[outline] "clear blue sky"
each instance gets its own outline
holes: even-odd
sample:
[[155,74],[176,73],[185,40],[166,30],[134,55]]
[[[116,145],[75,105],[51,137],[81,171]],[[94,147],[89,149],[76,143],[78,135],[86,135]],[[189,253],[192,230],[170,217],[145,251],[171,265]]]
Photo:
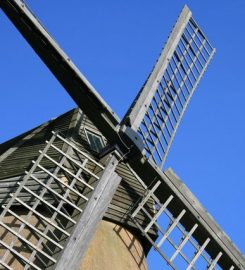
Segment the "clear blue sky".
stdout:
[[[245,124],[244,120],[245,110],[245,88],[244,84],[245,74],[245,0],[170,1],[162,0],[149,1],[143,0],[91,1],[29,0],[28,4],[39,17],[43,23],[75,63],[117,114],[122,117],[149,73],[180,11],[185,3],[190,7],[196,20],[216,48],[217,52],[198,88],[180,126],[168,157],[167,163],[180,177],[212,215],[243,253],[245,252],[245,168],[244,164],[245,143]],[[0,143],[40,124],[74,107],[74,103],[1,11],[0,14],[0,85],[1,89],[0,124]],[[156,269],[156,258],[150,257],[150,269]]]

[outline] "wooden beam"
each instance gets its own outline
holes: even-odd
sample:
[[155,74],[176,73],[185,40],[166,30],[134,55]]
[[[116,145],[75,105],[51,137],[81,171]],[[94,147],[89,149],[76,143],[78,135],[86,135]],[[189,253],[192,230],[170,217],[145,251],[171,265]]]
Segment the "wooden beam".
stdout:
[[113,155],[112,155],[105,169],[93,194],[85,208],[81,218],[77,223],[76,227],[71,236],[63,251],[61,256],[58,260],[58,263],[55,269],[56,270],[74,269],[73,270],[79,269],[79,267],[91,240],[111,201],[118,186],[122,178],[115,173],[115,169],[118,163],[118,159]]
[[58,80],[75,102],[97,127],[102,130],[108,139],[114,140],[115,136],[115,128],[119,121],[119,119],[109,106],[97,92],[75,65],[45,29],[37,18],[21,0],[0,0],[0,7],[16,27],[29,44]]
[[157,179],[161,181],[161,184],[156,191],[155,194],[163,204],[169,196],[173,195],[175,199],[174,203],[171,204],[168,209],[174,216],[178,215],[180,209],[186,209],[186,213],[180,222],[183,226],[189,230],[196,224],[198,224],[198,229],[193,234],[193,236],[200,244],[208,238],[212,239],[206,249],[209,255],[215,257],[222,250],[223,255],[219,260],[219,265],[225,269],[227,265],[235,265],[239,269],[245,269],[245,259],[242,253],[237,248],[198,200],[179,178],[175,174],[171,169],[163,172],[149,160],[140,162],[135,160],[136,161],[130,161],[130,165],[148,187],[152,183],[152,179]]

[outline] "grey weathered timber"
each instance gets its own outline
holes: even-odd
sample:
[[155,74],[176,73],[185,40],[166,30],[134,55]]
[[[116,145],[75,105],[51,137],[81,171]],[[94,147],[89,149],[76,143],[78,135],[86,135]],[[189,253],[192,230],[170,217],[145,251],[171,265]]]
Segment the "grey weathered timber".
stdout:
[[[28,171],[31,160],[35,160],[38,155],[38,150],[43,149],[45,141],[51,137],[49,131],[53,129],[69,138],[68,143],[72,140],[78,149],[86,153],[91,157],[95,159],[97,157],[91,152],[85,132],[85,128],[103,136],[103,135],[89,119],[79,109],[74,109],[52,121],[48,121],[49,124],[42,130],[42,134],[35,132],[36,134],[31,140],[27,140],[24,144],[28,143],[28,150],[24,147],[20,146],[8,157],[3,161],[4,171],[2,166],[0,170],[0,204],[7,203],[11,199],[10,192],[14,193],[18,187],[18,183],[23,177],[25,170]],[[127,219],[127,213],[130,207],[130,204],[135,203],[143,193],[144,189],[139,185],[135,175],[132,174],[125,163],[121,162],[118,166],[116,171],[122,179],[122,180],[114,196],[112,201],[105,214],[105,218],[111,221],[129,226],[132,228],[137,229],[135,225],[131,220]],[[46,162],[43,166],[47,169],[41,173],[36,171],[34,175],[39,181],[45,182],[50,172],[45,166]],[[35,192],[39,189],[41,184],[31,178],[28,181],[28,188]],[[63,155],[54,149],[50,149],[49,152],[56,160],[58,159]],[[33,197],[28,192],[22,194],[24,202],[28,202],[31,203]],[[53,145],[61,149],[69,145],[66,143],[63,144],[61,140]],[[49,186],[54,190],[59,193],[61,189],[54,183]],[[46,198],[50,203],[54,202],[53,197],[47,194]],[[22,174],[17,176],[9,178],[13,171]],[[52,163],[48,168],[52,170],[53,166]],[[146,252],[151,247],[145,246]],[[15,161],[17,157],[21,157],[17,161],[17,165]],[[154,236],[157,232],[151,231]],[[5,179],[3,172],[7,173]],[[19,139],[13,139],[18,143]],[[17,169],[22,166],[22,170]],[[72,133],[74,136],[69,137]],[[62,152],[66,152],[65,148]],[[56,182],[60,182],[58,178]],[[41,135],[46,133],[46,136]]]
[[28,140],[30,139],[46,127],[49,123],[50,122],[47,122],[45,123],[30,133],[25,136],[20,140],[13,146],[10,148],[0,156],[0,163],[16,150]]
[[[197,253],[190,261],[183,257],[194,270],[194,263],[205,250],[212,259],[208,266],[211,270],[217,262],[223,269],[244,269],[244,259],[242,255],[192,194],[171,171],[164,172],[160,170],[186,107],[201,77],[214,53],[214,49],[209,43],[191,16],[190,10],[185,7],[152,73],[136,99],[136,105],[131,107],[121,124],[121,131],[117,118],[106,103],[102,99],[50,36],[21,0],[0,0],[0,6],[37,53],[50,69],[79,106],[106,138],[110,147],[116,142],[121,152],[123,157],[127,157],[124,162],[128,162],[135,171],[141,185],[147,189],[156,179],[162,183],[156,190],[154,200],[159,200],[160,210],[150,221],[147,226],[143,227],[145,218],[149,217],[149,212],[143,207],[138,209],[143,210],[143,222],[137,222],[141,232],[171,265],[178,254],[182,254],[182,247],[192,238],[199,243],[194,245]],[[121,217],[123,212],[118,204],[114,204],[107,207],[120,180],[111,163],[112,171],[106,172],[102,182],[95,190],[101,197],[94,196],[89,201],[82,217],[78,222],[80,230],[76,227],[59,261],[59,269],[77,268],[98,223],[106,209],[119,210]],[[50,202],[45,203],[49,210],[55,211],[51,221],[36,210],[27,202],[15,197],[17,203],[29,210],[49,225],[61,230],[63,234],[69,237],[71,233],[53,223],[57,215],[61,213],[61,209],[68,200],[69,193],[76,195],[77,191],[73,187],[73,181],[78,180],[78,176],[84,167],[83,163],[75,174],[63,165],[69,160],[75,168],[78,164],[74,158],[65,154],[59,163],[48,155],[44,155],[57,169],[68,174],[71,185],[62,184],[62,179],[57,177],[57,170],[54,174],[40,164],[36,166],[47,174],[56,182],[62,186],[61,192],[64,196],[56,211]],[[160,249],[169,239],[169,234],[178,226],[185,227],[184,240],[180,246],[174,245],[175,251],[169,260]],[[132,142],[125,147],[128,142],[124,133],[128,127],[132,132],[130,138],[137,145],[137,140],[144,140],[148,154],[156,164],[144,157],[140,160],[133,152]],[[36,181],[45,191],[52,191],[56,203],[62,197],[48,184],[44,184],[33,174],[29,174],[31,181]],[[166,210],[170,217],[169,229],[165,233],[157,223],[157,218]],[[149,232],[155,226],[163,235],[159,248]],[[45,202],[43,196],[34,196],[35,192],[25,185],[23,189],[39,203]],[[34,247],[31,259],[43,259],[37,256],[37,250],[41,254],[39,247]],[[129,193],[124,196],[122,204],[134,201]],[[22,256],[11,247],[3,243],[10,253],[20,257]],[[34,264],[25,258],[20,258],[27,264],[26,268]],[[146,132],[137,132],[140,124],[144,126]],[[107,188],[111,191],[109,200],[105,195]],[[65,208],[62,217],[67,218],[67,212]],[[154,158],[154,152],[158,157],[159,163]],[[14,231],[15,237],[19,237],[18,233]],[[43,242],[43,235],[38,245]],[[2,207],[5,214],[7,208]],[[26,221],[25,226],[30,225]],[[78,221],[74,219],[73,224]],[[77,151],[76,146],[73,151]],[[2,261],[2,265],[7,264]],[[56,146],[52,149],[57,150]]]
[[[52,130],[56,130],[66,135],[66,136],[70,136],[69,134],[74,131],[73,125],[77,123],[72,119],[80,113],[77,109],[73,109],[54,119],[52,119],[43,124],[43,128],[38,127],[0,145],[0,150],[2,154],[0,158],[0,187],[5,180],[3,179],[7,179],[23,175],[25,170],[29,170],[29,168],[31,161],[36,159],[38,155],[38,150],[45,148],[45,140],[48,140],[52,135],[50,131]],[[52,157],[58,158],[59,153],[51,153]],[[60,141],[56,146],[62,147],[62,142]],[[0,192],[4,197],[8,195],[3,193],[1,189]],[[0,202],[1,200],[1,194],[0,196]]]
[[71,236],[63,252],[55,269],[57,270],[74,269],[74,270],[78,269],[82,259],[95,232],[97,227],[102,219],[107,209],[109,204],[112,199],[117,188],[122,178],[115,173],[115,169],[118,163],[118,159],[113,154],[102,175],[96,188],[85,209],[81,218],[77,223],[76,227]]
[[139,126],[143,119],[153,97],[155,93],[155,89],[156,89],[159,83],[168,64],[168,60],[172,55],[177,45],[186,25],[191,17],[191,11],[185,6],[164,48],[156,64],[147,81],[142,89],[132,104],[121,123],[128,122],[130,126],[133,130],[137,131]]
[[43,61],[63,86],[78,105],[90,118],[95,123],[98,128],[104,127],[106,132],[106,137],[114,139],[115,127],[118,124],[119,120],[115,113],[111,109],[108,105],[78,69],[71,60],[48,33],[37,18],[32,13],[22,0],[0,0],[0,7],[5,13]]
[[[25,270],[31,266],[35,269],[48,269],[54,265],[57,261],[58,254],[63,250],[65,241],[70,238],[70,233],[76,225],[80,215],[82,214],[87,201],[89,200],[95,188],[94,187],[98,182],[100,178],[97,174],[104,170],[104,166],[79,149],[72,141],[64,138],[53,131],[53,135],[38,157],[29,171],[26,171],[26,175],[22,181],[18,183],[19,187],[11,196],[11,198],[6,205],[1,205],[3,209],[0,216],[0,227],[13,237],[10,243],[4,236],[1,241],[2,250],[3,254],[0,259],[0,265],[4,266],[8,262],[19,258]],[[42,165],[45,159],[49,159],[56,165],[55,169],[49,170]],[[48,155],[51,148],[60,153],[61,157],[56,161]],[[32,243],[24,234],[26,229],[36,237],[37,242]],[[10,215],[20,222],[12,227],[7,221]],[[29,180],[34,181],[39,186],[37,190],[32,190]],[[23,247],[26,247],[31,254],[20,254]],[[54,145],[57,140],[63,141],[59,148]],[[46,178],[39,178],[43,176],[42,171],[46,174]],[[39,221],[37,224],[32,223],[34,219]],[[25,215],[21,215],[20,206]],[[77,160],[73,159],[77,156]]]
[[152,160],[162,169],[166,158],[182,118],[192,96],[209,63],[212,58],[215,51],[199,27],[195,22],[191,15],[191,11],[185,6],[152,72],[123,119],[121,125],[127,125],[121,128],[136,144],[139,139],[136,134],[143,140],[145,152],[147,157]]
[[[155,192],[156,197],[160,204],[164,204],[168,198],[172,195],[174,199],[172,201],[167,207],[173,217],[175,217],[179,215],[181,209],[185,209],[186,211],[185,215],[181,218],[180,223],[187,231],[191,231],[192,237],[199,243],[203,243],[204,239],[210,238],[211,240],[205,248],[205,251],[214,259],[220,251],[223,255],[219,258],[218,265],[223,269],[227,269],[227,265],[234,265],[234,269],[245,269],[245,259],[243,255],[232,242],[207,211],[198,200],[184,184],[170,169],[164,172],[161,171],[153,162],[149,161],[139,163],[134,161],[135,162],[130,162],[132,169],[136,171],[140,178],[144,179],[144,183],[148,186],[151,186],[153,179],[157,179],[161,181],[161,185],[159,185]],[[172,264],[171,260],[161,253],[165,260]],[[191,230],[197,223],[198,227],[192,232]],[[140,224],[142,233],[146,231]]]

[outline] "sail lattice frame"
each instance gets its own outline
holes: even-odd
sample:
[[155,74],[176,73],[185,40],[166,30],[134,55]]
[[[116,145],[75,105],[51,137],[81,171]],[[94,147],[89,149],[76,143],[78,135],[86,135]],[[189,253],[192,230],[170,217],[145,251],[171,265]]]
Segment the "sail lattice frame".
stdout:
[[[1,251],[0,264],[4,269],[13,270],[17,267],[24,270],[31,269],[39,270],[46,269],[54,269],[58,258],[85,208],[100,178],[101,173],[105,170],[104,166],[96,161],[86,153],[77,148],[73,142],[57,133],[53,132],[53,135],[39,155],[29,171],[27,171],[17,190],[11,196],[11,198],[7,204],[2,206],[3,209],[0,216],[0,228],[2,236],[0,242]],[[58,159],[52,156],[57,156],[57,152],[60,154]],[[9,217],[15,218],[10,222]]]
[[[190,220],[188,216],[189,214],[189,207],[179,206],[177,211],[176,209],[176,205],[178,205],[176,194],[172,193],[165,196],[164,200],[156,194],[158,189],[162,189],[162,180],[153,181],[150,186],[146,186],[144,182],[138,177],[138,180],[145,190],[145,195],[133,206],[129,216],[141,232],[143,237],[147,239],[154,249],[163,259],[169,267],[169,269],[176,269],[196,270],[200,269],[215,270],[226,269],[228,270],[243,269],[241,264],[239,268],[234,264],[227,261],[228,257],[221,245],[214,252],[210,246],[217,240],[210,234],[204,233],[205,227],[198,218]],[[153,239],[150,233],[151,230],[156,230],[158,233],[158,239]],[[202,240],[196,238],[196,234],[203,234]],[[148,206],[153,203],[155,211],[153,211]],[[186,218],[189,219],[187,227],[184,221],[182,220]],[[202,208],[200,206],[195,210],[198,211],[202,212]],[[142,221],[142,216],[144,216],[144,221]],[[172,211],[173,207],[175,208],[174,212]],[[192,204],[196,204],[194,200]],[[226,262],[224,267],[224,261]]]
[[182,117],[195,90],[213,55],[215,50],[205,36],[200,28],[194,20],[189,9],[185,7],[182,12],[153,70],[144,86],[134,102],[132,107],[126,115],[123,122],[125,122],[134,130],[138,132],[144,143],[146,152],[146,156],[152,160],[162,169],[167,155]]
[[[136,105],[128,116],[130,125],[134,131],[138,131],[146,114],[150,115],[149,108],[152,107],[157,119],[154,124],[149,126],[145,138],[141,133],[142,138],[153,146],[152,151],[146,148],[148,157],[155,161],[161,168],[175,133],[184,111],[204,71],[214,52],[214,50],[205,37],[195,22],[191,17],[191,12],[185,7],[156,66],[145,85],[141,93],[136,101]],[[116,140],[120,146],[121,139],[116,132],[117,128],[112,125],[118,124],[108,107],[91,87],[67,57],[48,34],[40,25],[37,19],[30,13],[21,0],[5,0],[1,2],[1,6],[24,36],[64,86],[77,103],[84,111],[103,131],[113,142]],[[177,118],[167,145],[165,150],[163,160],[159,159],[157,151],[160,153],[161,149],[160,141],[164,139],[161,133],[157,133],[153,130],[160,127],[164,130],[168,118],[170,119],[168,125],[171,125],[170,120],[174,121],[174,111],[182,100],[181,110]],[[155,96],[155,99],[160,102],[163,98],[163,105],[157,104],[157,109],[151,102],[160,83],[164,83],[168,79],[166,83],[165,90],[158,100]],[[200,72],[195,73],[195,67],[198,71],[198,62],[205,53],[206,46],[210,46],[210,53]],[[188,24],[195,29],[193,33],[194,36],[189,39],[183,36],[183,40],[180,39]],[[171,80],[176,76],[176,83],[181,85],[181,80],[183,76],[183,88],[186,87],[186,99],[184,104],[184,98],[184,90],[180,89],[179,94],[176,85],[174,89]],[[163,106],[167,106],[170,113],[165,115],[166,121],[162,122],[162,126],[158,124],[161,114],[157,115],[158,109],[162,114]],[[204,47],[200,45],[195,52],[195,41],[198,45],[198,37],[203,38]],[[181,49],[177,54],[173,51],[179,47],[178,42],[184,46],[182,49],[183,53],[181,61]],[[186,211],[180,219],[180,223],[189,212],[187,204],[182,209]],[[164,78],[162,77],[166,71],[168,63],[172,61],[172,66]],[[158,174],[154,166],[151,165],[150,176]],[[232,246],[227,241],[219,245],[223,248]],[[190,94],[186,86],[193,79]],[[151,216],[153,226],[157,226],[155,216]],[[171,190],[175,199],[182,192],[176,192]],[[169,74],[173,68],[176,64],[176,74],[173,70],[173,78]],[[162,195],[166,194],[167,183],[161,191]],[[233,252],[229,252],[232,259],[237,253],[235,248]],[[193,52],[193,63],[186,61],[191,58]],[[202,230],[209,229],[207,223]],[[145,168],[136,172],[142,172],[146,172]],[[215,264],[214,258],[209,267]],[[216,242],[220,243],[220,237],[218,237]],[[206,247],[213,242],[212,238]],[[209,236],[204,243],[199,242],[203,245],[208,240]],[[100,109],[95,110],[97,104]],[[186,203],[184,199],[181,205]],[[163,182],[167,179],[161,178]],[[149,167],[147,161],[145,165]],[[138,162],[137,166],[142,166]],[[134,218],[136,221],[137,213]],[[175,64],[176,60],[180,61]],[[223,255],[220,260],[224,259]],[[178,71],[180,75],[176,75]],[[171,218],[175,218],[174,214]],[[144,234],[144,227],[142,233]]]

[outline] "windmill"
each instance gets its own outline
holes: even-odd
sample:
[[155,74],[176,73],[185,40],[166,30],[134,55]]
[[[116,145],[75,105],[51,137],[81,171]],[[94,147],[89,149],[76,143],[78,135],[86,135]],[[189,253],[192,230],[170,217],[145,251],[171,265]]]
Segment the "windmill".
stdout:
[[[52,122],[44,124],[32,132],[4,145],[5,150],[1,157],[2,164],[11,164],[9,159],[17,156],[17,151],[26,146],[25,140],[31,141],[38,134],[42,139],[47,137],[47,145],[39,148],[40,152],[31,166],[21,164],[21,168],[16,168],[10,177],[9,170],[3,171],[8,188],[12,191],[11,196],[4,197],[2,202],[1,227],[6,234],[0,243],[4,252],[1,256],[1,265],[6,269],[17,269],[12,260],[17,260],[20,269],[75,269],[79,267],[98,225],[103,217],[121,224],[130,229],[145,246],[154,247],[172,269],[200,269],[206,268],[244,269],[244,258],[223,232],[204,210],[197,200],[172,171],[162,171],[165,159],[185,109],[201,77],[214,53],[214,50],[194,20],[188,7],[184,8],[152,72],[125,116],[120,123],[109,107],[45,30],[23,2],[16,1],[1,1],[1,8],[7,15],[75,101],[81,110],[67,114]],[[132,196],[126,200],[131,203],[116,221],[114,214],[121,207],[113,201],[124,178],[132,180],[123,182],[125,189]],[[84,133],[91,149],[90,151],[77,139],[80,126],[86,121]],[[16,177],[24,167],[28,167],[25,177]],[[65,130],[61,124],[70,117],[72,118]],[[162,218],[167,222],[167,226],[162,226],[157,222]],[[12,218],[19,221],[14,225]],[[22,209],[29,210],[23,215]]]

